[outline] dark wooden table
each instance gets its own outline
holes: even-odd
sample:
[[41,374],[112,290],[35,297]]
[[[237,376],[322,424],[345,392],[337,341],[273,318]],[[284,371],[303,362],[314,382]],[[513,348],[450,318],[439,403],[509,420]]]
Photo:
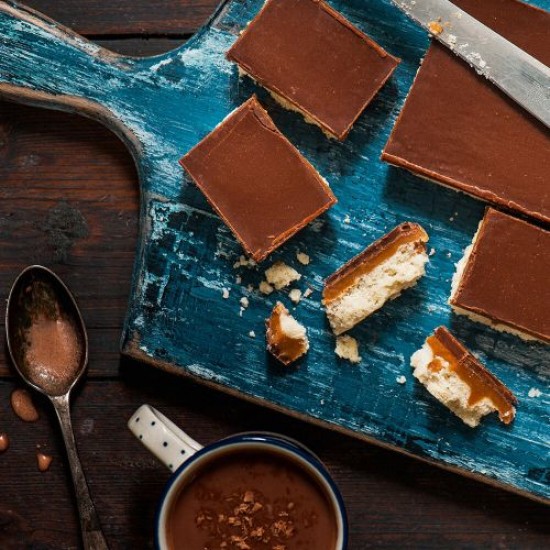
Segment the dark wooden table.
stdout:
[[[42,263],[55,269],[72,288],[82,308],[90,336],[89,379],[74,398],[74,425],[81,458],[106,536],[113,550],[151,548],[154,510],[168,474],[129,434],[124,424],[137,406],[146,401],[161,409],[199,441],[207,443],[236,432],[254,429],[278,431],[303,441],[319,455],[333,473],[348,506],[352,550],[372,547],[463,548],[550,548],[550,510],[544,506],[434,468],[393,453],[299,422],[119,357],[118,346],[129,287],[137,229],[138,194],[135,169],[128,153],[117,139],[98,124],[77,117],[0,102],[0,295],[5,297],[16,274],[27,264]],[[9,403],[10,392],[19,385],[9,366],[2,337],[0,347],[0,432],[8,432],[12,447],[0,457],[0,549],[60,549],[79,547],[79,532],[74,499],[60,435],[49,404],[36,398],[41,417],[37,423],[25,423],[14,416]],[[188,38],[207,18],[218,0],[116,0],[29,0],[29,4],[114,51],[138,55],[164,52]],[[37,472],[36,445],[55,457],[49,472]],[[0,314],[3,319],[5,302],[0,300]]]

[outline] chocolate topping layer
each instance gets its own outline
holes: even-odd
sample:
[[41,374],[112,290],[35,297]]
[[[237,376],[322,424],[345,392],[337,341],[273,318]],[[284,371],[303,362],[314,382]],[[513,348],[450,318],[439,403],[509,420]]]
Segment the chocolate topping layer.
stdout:
[[[382,155],[382,159],[432,180],[484,200],[544,221],[550,221],[550,131],[447,49],[433,42],[420,68],[406,102]],[[550,13],[513,0],[455,0],[457,5],[550,67]]]
[[460,379],[470,387],[469,405],[473,405],[484,399],[489,399],[498,410],[500,419],[507,425],[515,418],[515,407],[517,400],[511,391],[481,364],[449,331],[446,327],[440,326],[435,330],[434,335],[429,337],[427,341],[436,357],[429,367],[436,370],[440,367],[438,363],[442,359],[448,362],[450,367]]
[[326,304],[337,298],[355,283],[357,279],[393,255],[401,245],[417,242],[423,251],[428,240],[428,235],[420,225],[410,222],[404,222],[366,248],[366,249],[346,263],[326,279],[323,294],[323,303]]
[[387,53],[377,44],[324,2],[319,0],[268,0],[258,15],[250,24],[227,54],[227,58],[237,63],[243,70],[262,85],[288,102],[332,135],[343,140],[360,114],[393,72],[399,61]]
[[457,289],[451,299],[451,304],[475,314],[481,315],[496,324],[501,323],[544,341],[550,342],[550,299],[549,284],[550,264],[550,232],[492,209],[488,209],[482,222],[477,238]]
[[336,199],[326,183],[309,163],[289,141],[280,133],[267,113],[254,96],[228,117],[185,156],[180,161],[213,207],[255,261],[261,261],[285,241],[335,203]]

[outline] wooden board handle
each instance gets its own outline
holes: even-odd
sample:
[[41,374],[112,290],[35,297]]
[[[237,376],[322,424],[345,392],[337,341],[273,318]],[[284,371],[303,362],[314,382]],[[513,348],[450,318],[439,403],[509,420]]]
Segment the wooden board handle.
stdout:
[[31,9],[10,1],[0,1],[0,95],[19,102],[72,111],[77,110],[98,119],[111,118],[104,105],[109,84],[120,78],[129,67],[128,59],[97,46],[61,25]]

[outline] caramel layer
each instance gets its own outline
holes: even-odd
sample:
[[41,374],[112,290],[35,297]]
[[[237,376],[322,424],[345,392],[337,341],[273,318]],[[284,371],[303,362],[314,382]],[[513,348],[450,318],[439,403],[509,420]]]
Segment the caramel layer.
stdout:
[[287,365],[295,361],[308,350],[302,339],[294,339],[289,337],[283,332],[281,324],[281,316],[290,314],[283,304],[277,303],[272,312],[270,317],[267,321],[267,337],[268,351],[274,355],[278,360]]
[[323,304],[327,304],[338,298],[352,286],[362,276],[368,273],[385,261],[392,257],[401,246],[411,243],[417,243],[419,252],[425,250],[425,244],[428,240],[428,235],[421,226],[415,223],[405,222],[396,227],[392,231],[373,243],[362,252],[344,265],[332,275],[326,279],[323,294]]
[[428,368],[436,372],[443,368],[442,360],[446,361],[449,365],[450,370],[454,372],[470,389],[468,405],[472,406],[486,398],[490,400],[498,411],[500,420],[506,424],[510,423],[514,418],[517,400],[510,390],[495,377],[444,327],[440,327],[435,330],[434,335],[427,338],[427,342],[435,356]]

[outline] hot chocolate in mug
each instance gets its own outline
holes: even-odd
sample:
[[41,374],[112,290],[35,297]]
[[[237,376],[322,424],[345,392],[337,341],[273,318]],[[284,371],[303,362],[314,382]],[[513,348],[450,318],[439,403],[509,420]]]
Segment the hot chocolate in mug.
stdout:
[[145,446],[173,472],[166,485],[157,510],[155,530],[155,545],[158,550],[254,550],[258,549],[281,550],[305,549],[326,550],[344,550],[347,546],[347,522],[344,504],[339,491],[326,469],[315,455],[301,444],[280,435],[262,432],[238,434],[203,447],[158,411],[148,405],[142,405],[130,419],[127,426]]

